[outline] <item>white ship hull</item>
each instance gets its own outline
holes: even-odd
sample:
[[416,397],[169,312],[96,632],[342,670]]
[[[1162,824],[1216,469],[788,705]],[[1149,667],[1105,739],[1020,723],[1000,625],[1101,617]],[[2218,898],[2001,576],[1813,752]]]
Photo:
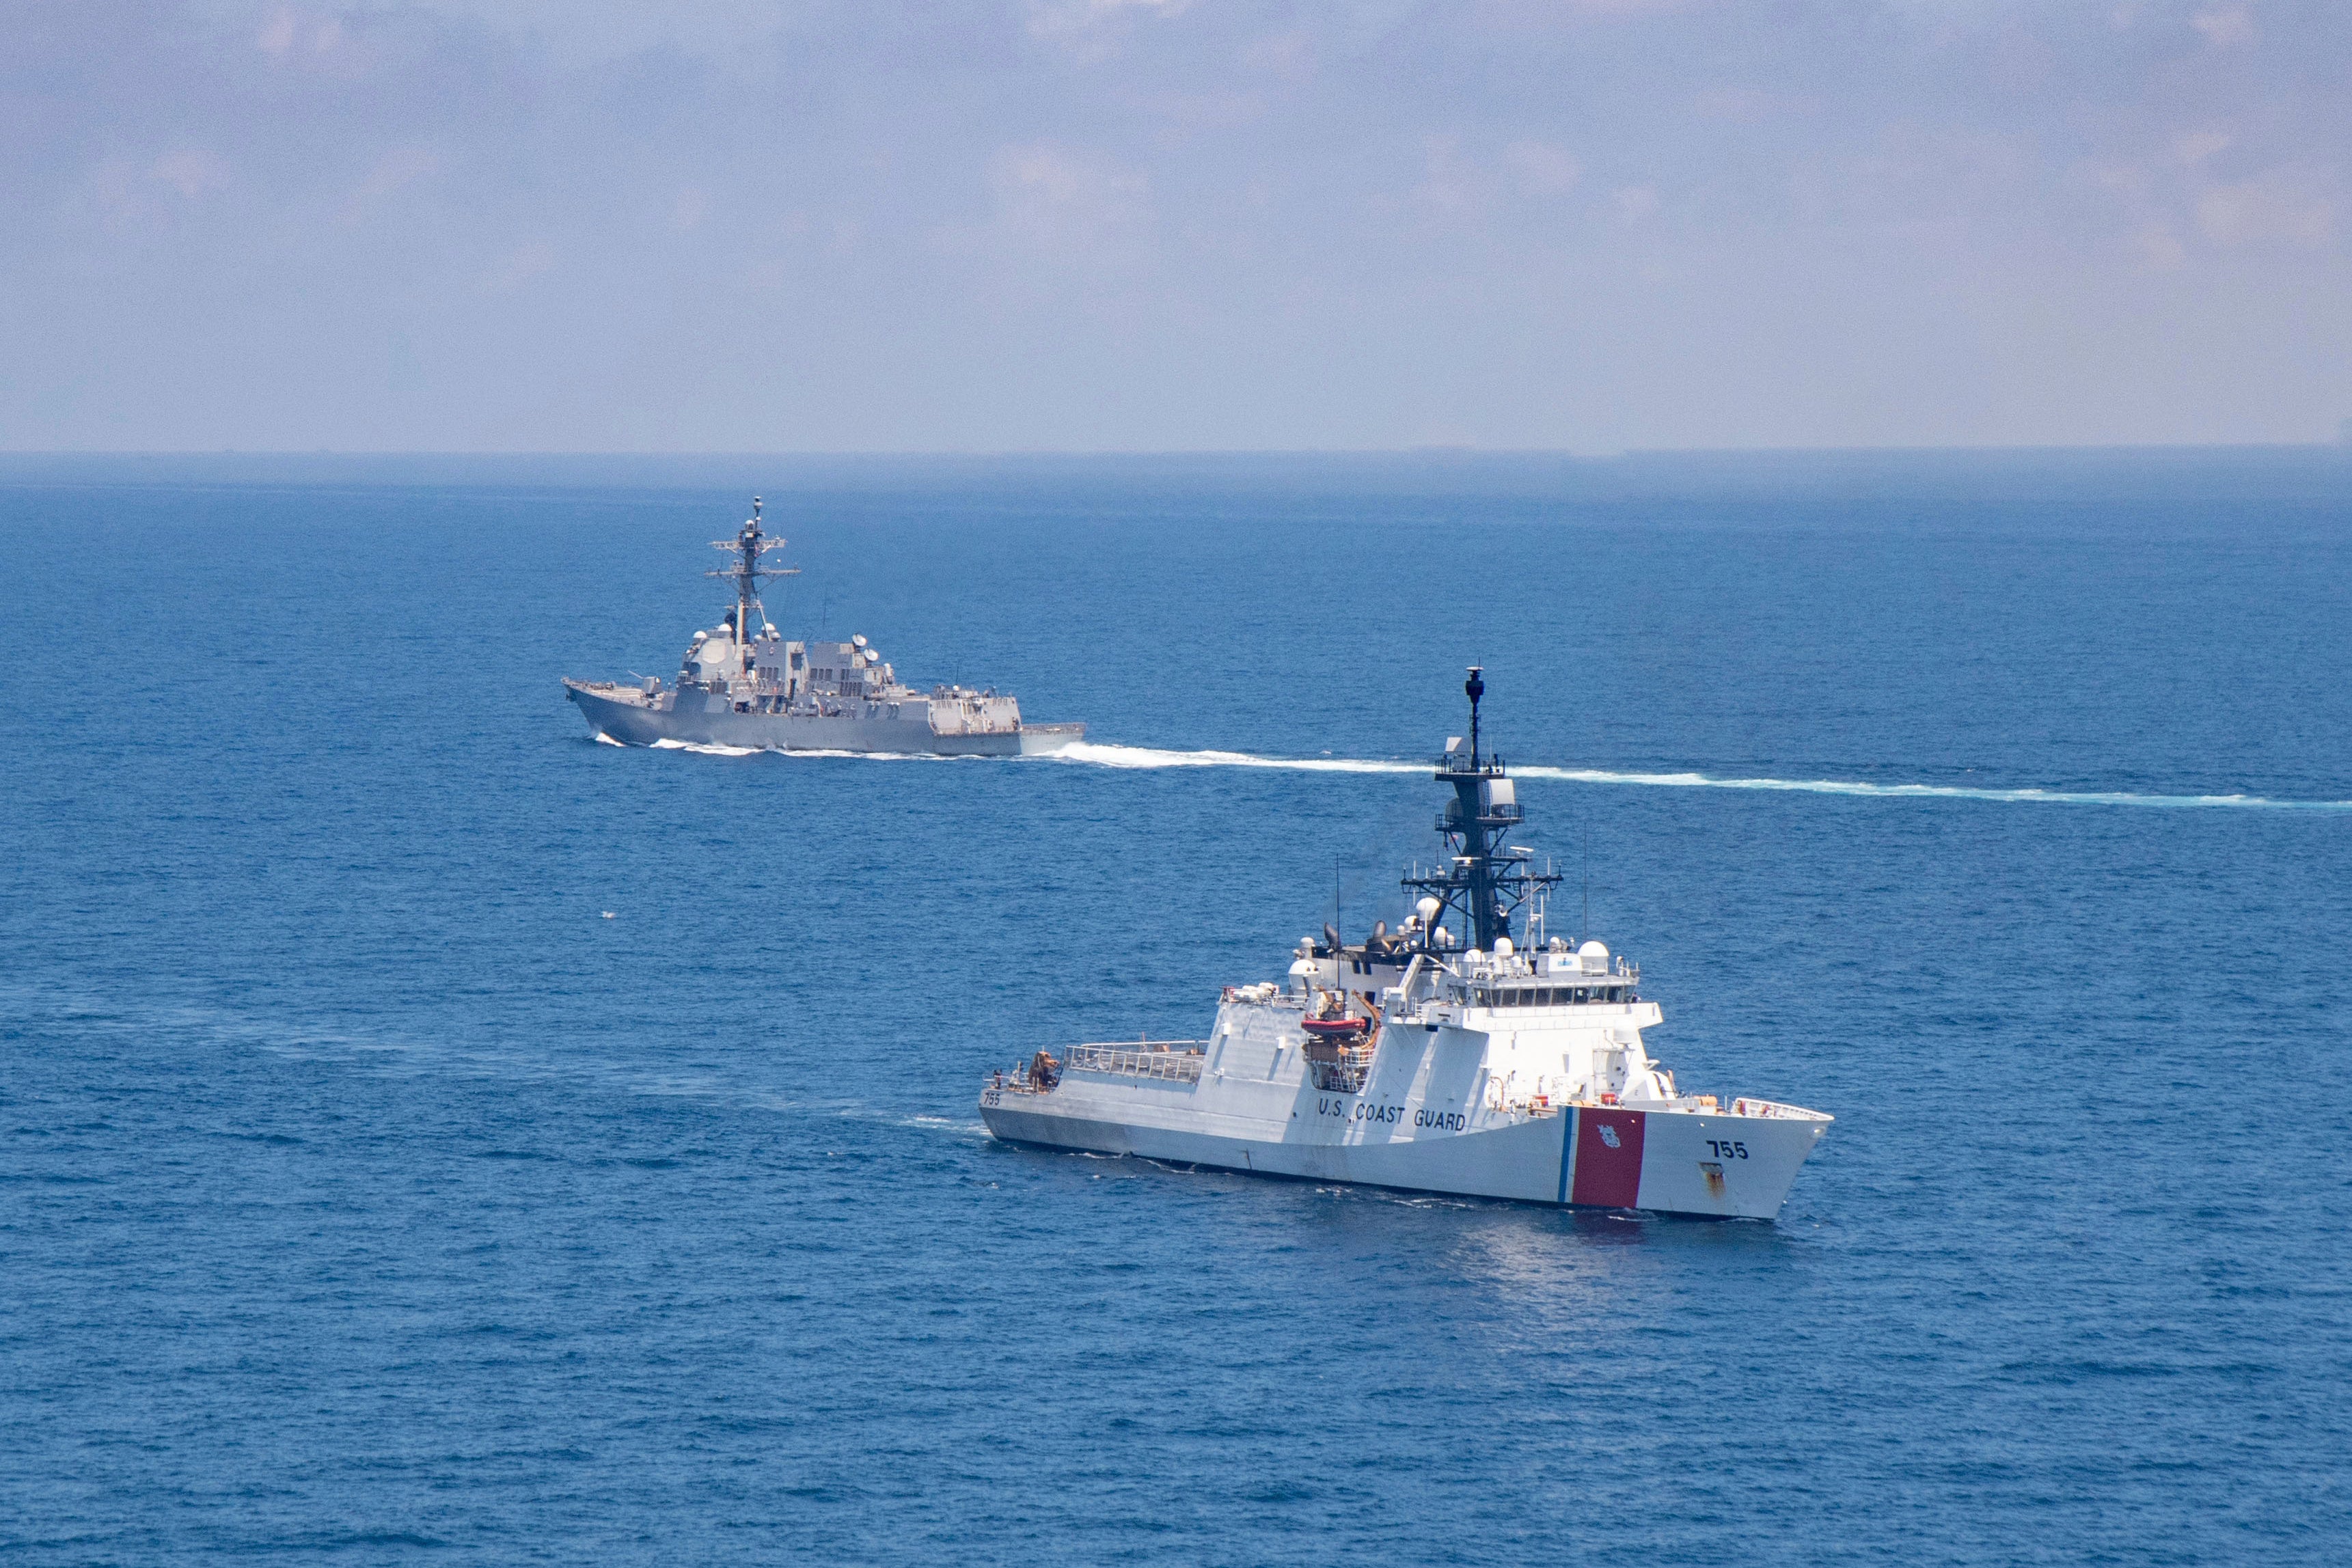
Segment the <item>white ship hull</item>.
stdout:
[[1511,1097],[1512,1059],[1574,1057],[1578,1035],[1605,1056],[1655,1014],[1648,1004],[1554,1011],[1588,1013],[1558,1030],[1497,1030],[1494,1014],[1473,1009],[1459,1023],[1388,1025],[1360,1092],[1319,1090],[1301,1053],[1300,1008],[1227,1003],[1212,1039],[1182,1051],[1139,1046],[1078,1048],[1049,1091],[1019,1081],[983,1087],[980,1112],[992,1134],[1007,1141],[1278,1176],[1547,1204],[1722,1218],[1773,1218],[1831,1117],[1809,1111],[1746,1099],[1720,1108],[1709,1098],[1649,1097],[1606,1104],[1594,1098]]

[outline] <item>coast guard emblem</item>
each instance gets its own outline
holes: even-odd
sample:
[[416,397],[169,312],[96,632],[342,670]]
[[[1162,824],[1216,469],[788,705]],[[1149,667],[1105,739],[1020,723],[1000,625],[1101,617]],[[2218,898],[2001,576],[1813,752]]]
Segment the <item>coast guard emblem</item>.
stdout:
[[1611,1124],[1601,1124],[1598,1130],[1602,1142],[1610,1148],[1614,1149],[1621,1147],[1621,1140],[1615,1129]]

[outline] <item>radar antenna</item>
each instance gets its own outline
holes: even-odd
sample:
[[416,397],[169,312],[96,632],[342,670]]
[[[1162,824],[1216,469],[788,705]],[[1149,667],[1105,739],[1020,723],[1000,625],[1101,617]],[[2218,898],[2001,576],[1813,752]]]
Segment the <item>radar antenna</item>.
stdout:
[[799,569],[764,566],[763,559],[769,552],[783,550],[788,541],[781,537],[768,538],[761,529],[762,498],[754,496],[752,515],[734,539],[713,541],[713,548],[732,553],[739,559],[728,568],[706,572],[706,577],[732,580],[736,585],[735,638],[739,643],[750,640],[748,616],[754,608],[759,610],[765,624],[769,618],[755,591],[761,580],[798,575]]
[[1402,886],[1436,899],[1440,915],[1427,922],[1422,935],[1423,946],[1446,911],[1459,913],[1469,925],[1470,946],[1492,952],[1496,938],[1510,936],[1512,921],[1528,901],[1547,892],[1564,879],[1555,872],[1530,872],[1528,851],[1504,843],[1505,835],[1524,820],[1502,758],[1479,755],[1480,702],[1485,692],[1482,666],[1469,666],[1464,690],[1471,704],[1470,751],[1450,750],[1437,761],[1436,780],[1452,785],[1456,796],[1435,823],[1450,852],[1444,870],[1403,877]]

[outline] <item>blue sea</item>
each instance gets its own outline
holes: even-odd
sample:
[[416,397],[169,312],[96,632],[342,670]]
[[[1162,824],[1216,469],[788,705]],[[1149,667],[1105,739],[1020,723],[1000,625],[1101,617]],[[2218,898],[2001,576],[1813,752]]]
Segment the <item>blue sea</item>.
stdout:
[[[2352,453],[995,460],[6,458],[0,475],[0,1554],[14,1563],[2319,1563],[2352,1551]],[[1434,847],[1429,758],[1463,726],[1463,666],[1486,666],[1486,736],[1523,775],[1528,840],[1570,874],[1556,911],[1637,960],[1666,1018],[1648,1043],[1690,1091],[1767,1094],[1837,1116],[1777,1223],[1704,1223],[1282,1183],[993,1145],[974,1111],[981,1074],[1056,1041],[1201,1033],[1221,985],[1277,976],[1302,933],[1400,915],[1399,870]],[[662,674],[722,603],[705,571],[757,492],[803,573],[769,599],[793,634],[868,635],[904,676],[1011,689],[1030,718],[1090,724],[1076,758],[945,761],[623,749],[592,739],[558,677]]]

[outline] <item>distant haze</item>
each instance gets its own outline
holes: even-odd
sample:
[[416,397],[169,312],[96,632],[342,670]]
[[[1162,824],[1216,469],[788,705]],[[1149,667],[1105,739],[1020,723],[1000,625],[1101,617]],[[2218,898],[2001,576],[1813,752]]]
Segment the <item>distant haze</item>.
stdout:
[[0,449],[923,452],[2289,443],[2352,439],[2352,5],[2281,0],[1916,0],[1262,5],[1223,0],[635,4],[587,0],[339,5],[0,0]]

